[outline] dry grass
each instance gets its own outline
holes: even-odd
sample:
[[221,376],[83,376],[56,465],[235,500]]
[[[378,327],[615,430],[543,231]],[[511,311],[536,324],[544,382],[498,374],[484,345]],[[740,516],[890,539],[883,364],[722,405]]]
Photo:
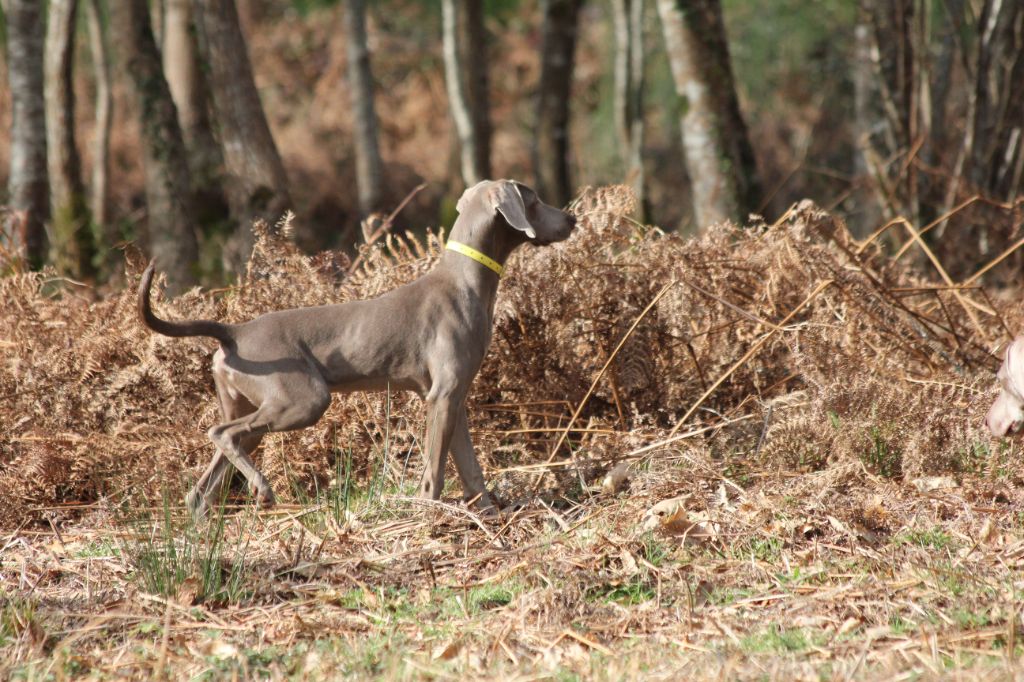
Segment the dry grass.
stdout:
[[[727,677],[888,679],[958,670],[976,678],[1013,677],[1021,653],[1018,568],[1024,553],[1021,446],[990,440],[980,422],[994,389],[992,350],[1023,322],[1018,293],[950,288],[938,270],[921,274],[852,239],[840,222],[808,204],[770,225],[720,226],[691,241],[632,223],[629,192],[606,188],[586,191],[575,205],[582,226],[569,243],[516,254],[502,288],[492,349],[472,396],[471,427],[489,479],[508,508],[501,518],[479,519],[454,503],[428,504],[407,497],[418,472],[422,420],[418,401],[401,394],[339,396],[316,429],[266,438],[259,455],[284,504],[260,513],[246,505],[207,527],[191,526],[179,506],[184,490],[212,453],[203,433],[217,419],[207,367],[210,341],[156,338],[135,322],[133,291],[103,298],[58,287],[51,274],[19,274],[0,279],[0,396],[0,590],[0,676],[327,678],[339,671],[358,677],[634,678]],[[262,231],[249,276],[237,288],[156,302],[164,315],[241,320],[271,309],[373,296],[430,269],[439,241],[385,240],[352,263],[331,255],[308,258]],[[128,274],[137,279],[142,262],[129,257]]]

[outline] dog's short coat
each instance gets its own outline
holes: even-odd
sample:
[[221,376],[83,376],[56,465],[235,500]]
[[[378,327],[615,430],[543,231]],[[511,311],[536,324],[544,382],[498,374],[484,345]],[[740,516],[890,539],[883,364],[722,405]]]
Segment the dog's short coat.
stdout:
[[213,374],[224,421],[207,432],[218,451],[186,499],[193,514],[201,517],[220,496],[231,465],[238,469],[263,504],[274,503],[271,486],[249,457],[265,433],[302,429],[316,423],[328,407],[333,392],[394,389],[415,391],[425,400],[427,417],[425,468],[420,485],[420,495],[438,500],[443,487],[446,456],[450,447],[465,497],[484,509],[493,507],[470,439],[465,406],[466,397],[489,345],[499,273],[464,253],[477,253],[502,264],[515,248],[525,243],[544,245],[567,239],[576,224],[575,216],[543,203],[531,188],[512,180],[484,181],[466,190],[456,205],[459,213],[449,238],[470,248],[462,253],[446,250],[437,266],[417,280],[372,300],[271,312],[243,324],[226,324],[208,320],[168,321],[157,318],[151,309],[149,293],[155,269],[151,262],[140,282],[138,306],[142,320],[152,330],[171,337],[210,336],[221,343],[213,358]]
[[999,395],[987,413],[986,424],[993,435],[1000,437],[1017,432],[1024,423],[1024,336],[1017,336],[1013,342],[1006,347],[1004,361],[997,375],[1000,386]]

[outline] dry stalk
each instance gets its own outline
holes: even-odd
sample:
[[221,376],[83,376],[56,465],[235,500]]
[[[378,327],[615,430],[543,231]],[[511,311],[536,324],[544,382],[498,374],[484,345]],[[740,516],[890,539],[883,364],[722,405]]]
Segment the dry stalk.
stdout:
[[817,285],[813,291],[796,307],[768,332],[763,335],[752,347],[710,386],[691,406],[670,431],[668,435],[669,439],[676,435],[679,429],[715,390],[754,355],[758,352],[763,345],[780,330],[784,329],[785,325],[810,302],[827,287],[833,284],[833,280],[825,280]]
[[553,460],[569,433],[597,385],[615,359],[619,352],[629,339],[642,320],[677,282],[673,281],[666,285],[662,289],[649,303],[635,320],[609,356],[605,363],[595,377],[586,393],[574,411],[567,425],[562,430],[545,463],[549,463]]
[[955,288],[955,284],[946,271],[933,252],[921,238],[919,232],[906,220],[900,219],[900,221],[910,233],[912,238],[920,247],[943,279],[947,286],[954,287],[951,290],[954,296],[964,309],[973,324],[980,338],[985,338],[984,331],[970,306],[966,302],[965,298],[959,289]]
[[1024,246],[1024,237],[1015,242],[1009,247],[963,282],[962,286],[968,286],[972,285],[983,275],[996,266],[1023,246]]

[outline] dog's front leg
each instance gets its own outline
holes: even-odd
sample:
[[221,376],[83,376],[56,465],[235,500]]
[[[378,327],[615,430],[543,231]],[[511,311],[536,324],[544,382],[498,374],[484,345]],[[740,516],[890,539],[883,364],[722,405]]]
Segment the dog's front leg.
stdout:
[[424,452],[425,467],[420,485],[420,497],[436,500],[440,499],[444,484],[444,479],[446,458],[456,424],[458,411],[461,403],[449,395],[427,399],[427,421],[426,448]]
[[468,426],[468,421],[466,408],[464,404],[459,407],[454,431],[451,443],[451,450],[454,462],[463,486],[463,498],[467,501],[476,498],[476,506],[482,510],[493,510],[493,504],[486,489],[483,473],[478,460],[475,454]]

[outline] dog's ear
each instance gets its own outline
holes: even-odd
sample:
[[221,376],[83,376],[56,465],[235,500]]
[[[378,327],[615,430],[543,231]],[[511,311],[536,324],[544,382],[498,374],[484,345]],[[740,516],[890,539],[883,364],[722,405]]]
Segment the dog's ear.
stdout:
[[484,180],[479,182],[473,186],[466,189],[457,202],[456,207],[456,211],[461,214],[472,197],[482,186],[489,181]]
[[494,209],[498,211],[513,228],[523,232],[531,239],[536,238],[536,232],[526,217],[524,200],[517,183],[510,181],[499,181],[494,187],[491,196]]
[[1007,380],[1013,390],[1019,396],[1024,397],[1024,336],[1017,336],[1013,342],[1007,347],[1004,364],[1006,371]]

